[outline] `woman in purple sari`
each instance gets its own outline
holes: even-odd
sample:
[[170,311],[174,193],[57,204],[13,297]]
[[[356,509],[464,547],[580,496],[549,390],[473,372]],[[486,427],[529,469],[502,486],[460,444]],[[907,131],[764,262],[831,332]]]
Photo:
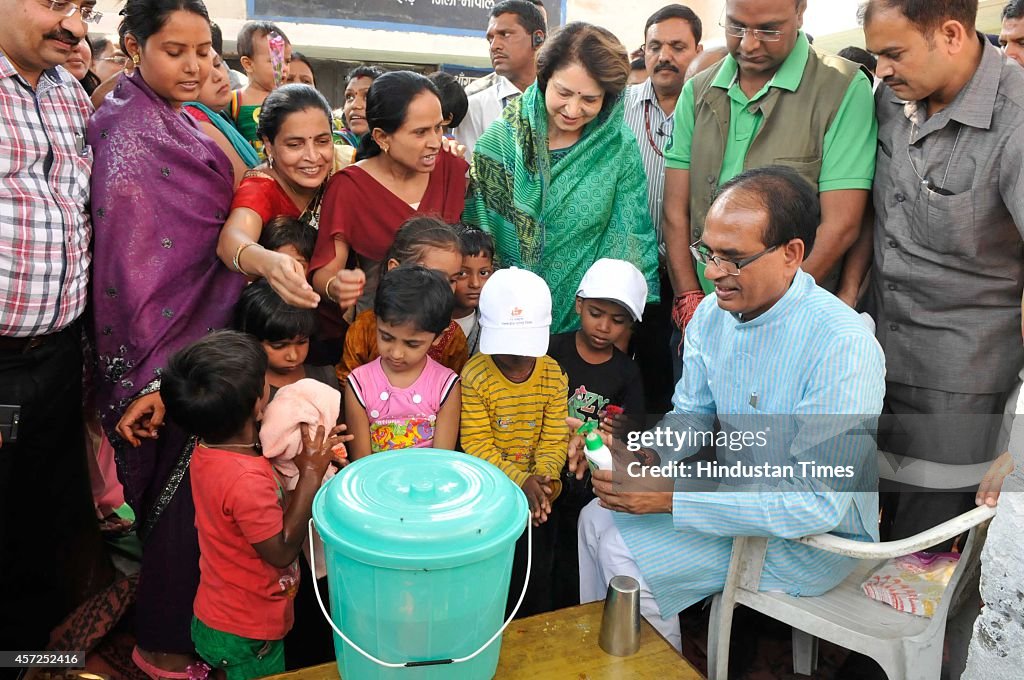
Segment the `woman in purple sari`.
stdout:
[[127,0],[120,29],[123,43],[136,66],[133,74],[122,78],[89,123],[88,140],[95,153],[91,207],[94,227],[93,306],[97,352],[99,356],[98,397],[104,427],[115,448],[119,474],[128,500],[136,512],[143,553],[136,610],[136,664],[152,677],[188,677],[187,669],[196,659],[190,635],[193,602],[199,578],[198,548],[188,467],[195,439],[164,418],[158,390],[160,373],[170,355],[214,329],[228,326],[231,310],[244,285],[243,277],[224,268],[216,256],[217,239],[232,200],[233,176],[229,160],[181,109],[182,103],[195,100],[212,67],[211,33],[207,10],[200,0]]

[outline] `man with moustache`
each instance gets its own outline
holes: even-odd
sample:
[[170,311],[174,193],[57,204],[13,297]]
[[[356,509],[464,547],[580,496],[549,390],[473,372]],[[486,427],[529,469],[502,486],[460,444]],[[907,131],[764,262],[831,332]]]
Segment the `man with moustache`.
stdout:
[[1024,66],[1024,0],[1010,0],[1003,9],[1001,15],[1002,23],[999,38],[999,43],[1007,57]]
[[[663,7],[650,16],[645,25],[643,53],[648,76],[644,82],[627,87],[624,96],[624,117],[637,139],[647,178],[649,209],[658,239],[660,271],[662,290],[670,290],[670,284],[665,266],[665,250],[661,227],[665,166],[664,153],[673,133],[673,114],[684,83],[684,77],[689,65],[701,52],[702,22],[689,7],[673,4]],[[671,335],[671,303],[666,300],[658,303],[648,304],[635,334],[635,346],[645,385],[648,409],[652,412],[665,413],[671,406],[670,399],[673,387],[672,354],[669,347]]]
[[[896,416],[901,432],[882,442],[886,451],[946,464],[977,464],[992,460],[1000,415],[1024,363],[1020,331],[1024,265],[1024,72],[974,29],[978,0],[870,0],[862,13],[867,48],[879,58],[876,74],[882,81],[875,98],[879,127],[874,193],[873,266],[866,308],[877,321],[876,335],[886,354],[886,410]],[[888,500],[892,539],[902,538],[946,520],[974,506],[974,494],[925,492],[907,488]]]
[[857,239],[874,172],[875,130],[871,85],[854,63],[814,50],[801,30],[807,0],[727,0],[724,27],[730,55],[715,67],[706,70],[685,84],[677,105],[674,135],[666,154],[663,231],[674,292],[673,319],[682,331],[701,300],[713,288],[689,253],[689,245],[701,237],[705,216],[719,185],[747,169],[777,164],[793,167],[820,194],[821,216],[816,247],[802,267],[822,286],[836,292],[843,255]]
[[0,364],[0,640],[5,650],[44,650],[51,630],[85,597],[106,584],[112,573],[103,551],[90,491],[83,425],[81,318],[87,299],[91,228],[88,205],[92,155],[85,143],[86,122],[92,110],[87,94],[62,66],[87,33],[87,26],[100,20],[94,1],[0,0],[0,115]]
[[675,4],[662,7],[648,19],[645,28],[644,56],[648,77],[643,83],[628,87],[624,95],[625,119],[637,138],[648,179],[649,206],[652,219],[659,237],[659,247],[663,255],[664,247],[661,232],[662,203],[665,164],[664,151],[673,133],[673,114],[684,83],[684,75],[690,63],[701,51],[702,24],[700,18],[688,7]]
[[490,55],[496,76],[490,86],[469,96],[468,111],[461,125],[453,131],[457,140],[466,146],[466,158],[471,159],[476,142],[490,124],[499,118],[506,105],[520,94],[536,80],[536,55],[546,38],[546,25],[544,15],[536,5],[525,0],[503,0],[491,9],[486,35],[490,48]]

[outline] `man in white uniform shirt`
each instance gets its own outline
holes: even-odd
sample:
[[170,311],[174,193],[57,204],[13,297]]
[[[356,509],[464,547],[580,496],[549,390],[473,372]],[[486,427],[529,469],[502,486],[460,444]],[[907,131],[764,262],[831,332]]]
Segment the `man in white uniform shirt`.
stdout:
[[487,33],[491,59],[496,75],[491,86],[470,96],[468,113],[462,123],[454,132],[459,142],[466,145],[466,158],[471,159],[476,142],[490,124],[499,118],[505,106],[520,94],[536,80],[536,55],[546,37],[546,27],[543,14],[535,5],[525,0],[506,0],[492,7]]

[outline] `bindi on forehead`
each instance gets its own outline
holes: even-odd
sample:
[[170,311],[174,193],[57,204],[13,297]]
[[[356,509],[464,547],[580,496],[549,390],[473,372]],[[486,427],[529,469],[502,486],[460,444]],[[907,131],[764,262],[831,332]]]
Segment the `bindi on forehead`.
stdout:
[[296,142],[315,141],[323,139],[323,138],[331,133],[328,131],[320,131],[315,133],[306,135],[302,134],[297,134],[285,136],[282,140],[286,143]]
[[346,85],[346,94],[351,93],[366,93],[371,88],[373,81],[370,79],[362,76],[352,80]]
[[589,91],[579,90],[567,84],[562,80],[554,76],[552,80],[557,87],[564,91],[583,97],[599,97],[602,93],[601,89]]

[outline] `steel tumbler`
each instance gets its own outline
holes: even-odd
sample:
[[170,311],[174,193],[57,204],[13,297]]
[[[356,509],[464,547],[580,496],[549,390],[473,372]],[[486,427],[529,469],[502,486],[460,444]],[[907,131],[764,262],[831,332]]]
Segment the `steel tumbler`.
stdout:
[[637,652],[640,646],[640,586],[637,580],[629,576],[620,575],[612,578],[609,584],[605,602],[599,640],[599,646],[607,653],[616,656],[629,656]]

